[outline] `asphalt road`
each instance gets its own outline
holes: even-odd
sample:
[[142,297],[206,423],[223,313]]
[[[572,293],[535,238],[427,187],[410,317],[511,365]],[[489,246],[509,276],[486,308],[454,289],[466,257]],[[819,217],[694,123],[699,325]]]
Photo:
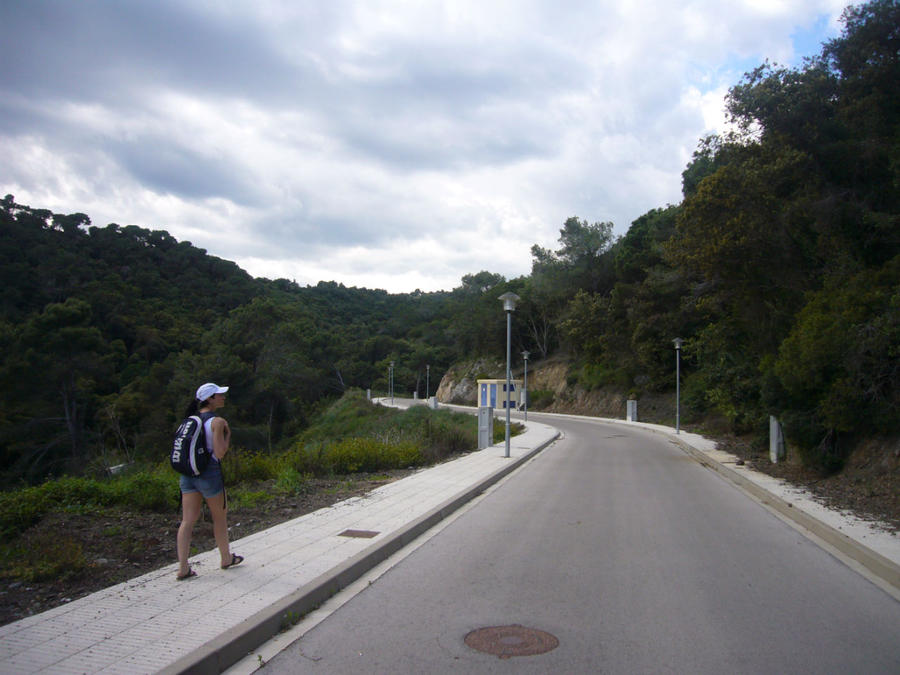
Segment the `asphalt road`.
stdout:
[[[566,436],[466,508],[439,532],[266,665],[265,673],[832,673],[900,673],[900,603],[810,541],[663,437],[626,426],[555,418],[552,422]],[[473,630],[505,626],[525,627],[490,633],[481,648],[520,650],[557,646],[541,654],[501,657],[469,647],[464,640]]]

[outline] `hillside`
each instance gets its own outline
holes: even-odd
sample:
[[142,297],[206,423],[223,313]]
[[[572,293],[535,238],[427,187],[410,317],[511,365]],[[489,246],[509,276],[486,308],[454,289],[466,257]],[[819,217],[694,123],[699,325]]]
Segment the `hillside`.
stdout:
[[393,295],[377,290],[350,288],[328,281],[306,288],[286,280],[253,279],[239,267],[160,231],[129,225],[93,226],[87,214],[59,214],[17,203],[9,194],[0,204],[0,267],[4,289],[0,302],[0,484],[35,483],[55,474],[102,472],[106,466],[153,459],[167,443],[193,390],[204,381],[226,382],[231,386],[232,422],[237,445],[271,449],[285,445],[302,432],[317,407],[352,387],[386,389],[388,363],[395,360],[394,378],[399,387],[425,389],[426,364],[437,381],[451,358],[449,342],[442,337],[449,293]]
[[702,138],[682,175],[682,202],[648,210],[617,239],[613,224],[571,216],[560,227],[557,249],[532,246],[530,275],[512,279],[487,271],[464,275],[459,286],[447,292],[394,294],[324,282],[303,288],[288,280],[253,279],[238,267],[159,230],[113,223],[98,228],[84,213],[62,214],[16,202],[11,194],[0,200],[0,349],[0,486],[14,486],[68,473],[97,475],[122,462],[152,462],[167,443],[191,392],[204,380],[228,384],[235,445],[270,452],[292,445],[316,411],[351,387],[427,395],[451,365],[481,358],[487,365],[506,352],[506,327],[498,296],[510,291],[521,297],[510,319],[513,353],[530,352],[534,363],[566,359],[565,383],[534,374],[546,405],[578,411],[615,411],[628,398],[638,399],[641,418],[664,417],[675,385],[673,340],[680,340],[682,418],[724,435],[765,440],[770,414],[781,419],[789,442],[804,466],[823,475],[837,474],[871,440],[893,436],[900,413],[900,113],[896,93],[900,88],[900,4],[890,0],[872,0],[844,11],[842,33],[795,69],[767,62],[745,74],[725,97],[731,132]]

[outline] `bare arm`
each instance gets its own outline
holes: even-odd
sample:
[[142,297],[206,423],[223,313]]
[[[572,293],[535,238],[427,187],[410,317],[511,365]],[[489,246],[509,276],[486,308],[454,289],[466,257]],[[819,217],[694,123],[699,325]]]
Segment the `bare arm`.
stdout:
[[230,428],[226,420],[220,417],[217,417],[212,420],[211,425],[213,436],[213,452],[217,459],[221,460],[225,456],[229,449],[230,445]]

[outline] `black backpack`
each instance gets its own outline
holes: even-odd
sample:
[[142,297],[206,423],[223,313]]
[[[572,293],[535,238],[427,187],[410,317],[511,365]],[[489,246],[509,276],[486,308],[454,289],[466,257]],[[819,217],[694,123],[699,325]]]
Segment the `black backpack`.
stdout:
[[205,420],[215,415],[205,414],[191,415],[184,419],[175,434],[170,459],[172,467],[180,473],[189,476],[199,476],[209,463],[211,453],[207,450],[204,426]]

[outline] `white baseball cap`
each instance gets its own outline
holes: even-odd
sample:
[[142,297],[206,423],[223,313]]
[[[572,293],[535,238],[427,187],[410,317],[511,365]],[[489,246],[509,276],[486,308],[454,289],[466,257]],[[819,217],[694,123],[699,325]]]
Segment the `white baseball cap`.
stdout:
[[222,394],[228,391],[229,387],[221,387],[213,383],[205,383],[198,388],[196,394],[196,399],[201,402],[206,400],[217,394]]

